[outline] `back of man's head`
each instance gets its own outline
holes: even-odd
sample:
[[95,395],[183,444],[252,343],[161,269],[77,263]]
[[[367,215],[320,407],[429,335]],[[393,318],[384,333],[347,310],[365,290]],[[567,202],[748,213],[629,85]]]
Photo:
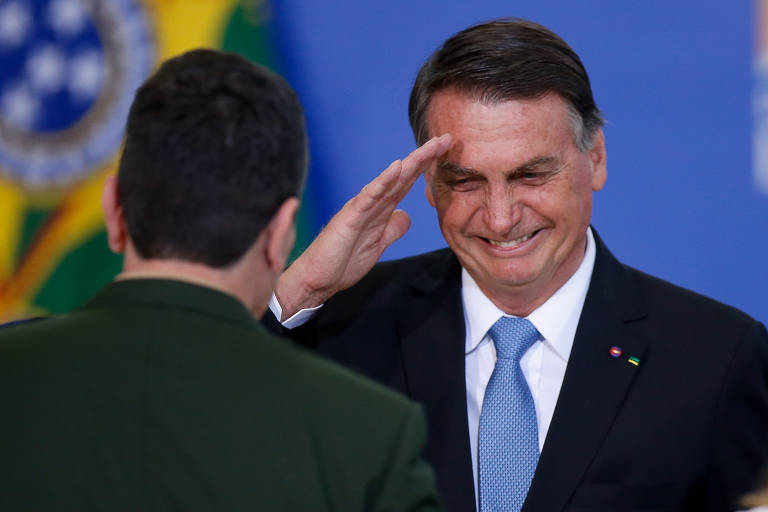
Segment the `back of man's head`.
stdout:
[[604,122],[593,98],[589,78],[579,57],[563,39],[542,25],[522,19],[510,18],[495,20],[470,27],[454,35],[432,54],[419,71],[410,96],[409,117],[414,136],[420,145],[436,134],[429,134],[426,124],[427,112],[432,96],[441,90],[452,89],[489,104],[524,98],[537,98],[552,92],[559,94],[567,103],[573,126],[575,143],[583,151],[591,148],[593,136]]
[[237,55],[213,50],[193,50],[165,62],[138,90],[127,121],[125,145],[119,167],[117,191],[128,233],[138,255],[145,259],[171,259],[199,263],[216,268],[225,268],[237,262],[252,245],[271,218],[286,199],[300,194],[307,168],[307,146],[302,109],[292,89],[281,77]]

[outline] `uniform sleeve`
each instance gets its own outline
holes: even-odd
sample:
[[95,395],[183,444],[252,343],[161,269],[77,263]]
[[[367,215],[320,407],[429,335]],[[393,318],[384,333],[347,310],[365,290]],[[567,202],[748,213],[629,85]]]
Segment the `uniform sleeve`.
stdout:
[[426,439],[426,425],[423,413],[419,406],[413,406],[403,425],[388,463],[384,469],[380,484],[373,495],[372,504],[369,510],[377,512],[392,512],[399,511],[416,512],[439,511],[443,510],[436,488],[435,477],[432,469],[421,455]]

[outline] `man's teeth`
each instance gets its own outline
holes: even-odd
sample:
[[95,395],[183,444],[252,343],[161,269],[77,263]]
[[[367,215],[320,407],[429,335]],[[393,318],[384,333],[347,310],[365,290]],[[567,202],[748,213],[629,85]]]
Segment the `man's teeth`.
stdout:
[[531,233],[520,238],[510,241],[503,242],[505,241],[488,240],[492,245],[504,248],[507,247],[511,247],[519,244],[526,241],[532,237],[534,233]]

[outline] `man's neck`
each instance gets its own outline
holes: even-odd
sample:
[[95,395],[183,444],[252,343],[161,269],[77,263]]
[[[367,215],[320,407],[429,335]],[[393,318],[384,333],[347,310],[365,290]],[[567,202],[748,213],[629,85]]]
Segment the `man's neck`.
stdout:
[[173,279],[211,288],[232,296],[242,303],[256,316],[260,315],[265,309],[272,289],[268,280],[264,278],[268,273],[255,271],[252,264],[237,262],[229,267],[223,268],[215,268],[199,263],[173,259],[144,259],[126,251],[123,271],[116,279],[124,279],[146,278],[159,279]]

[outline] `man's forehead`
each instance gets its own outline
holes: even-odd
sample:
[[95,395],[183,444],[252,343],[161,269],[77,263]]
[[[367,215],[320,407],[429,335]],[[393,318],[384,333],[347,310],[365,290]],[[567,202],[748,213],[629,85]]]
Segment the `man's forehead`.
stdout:
[[530,164],[537,160],[548,159],[563,160],[565,151],[576,150],[566,105],[557,95],[547,98],[516,100],[487,104],[469,95],[452,92],[447,92],[435,97],[428,114],[428,126],[431,137],[449,132],[453,139],[452,149],[440,160],[465,169],[511,171]]
[[533,98],[515,98],[504,100],[489,100],[480,95],[449,88],[434,93],[427,110],[426,121],[430,136],[442,135],[434,130],[444,130],[448,128],[489,129],[494,127],[518,125],[522,128],[529,129],[533,126],[537,126],[546,131],[561,127],[570,128],[570,118],[567,102],[554,92]]

